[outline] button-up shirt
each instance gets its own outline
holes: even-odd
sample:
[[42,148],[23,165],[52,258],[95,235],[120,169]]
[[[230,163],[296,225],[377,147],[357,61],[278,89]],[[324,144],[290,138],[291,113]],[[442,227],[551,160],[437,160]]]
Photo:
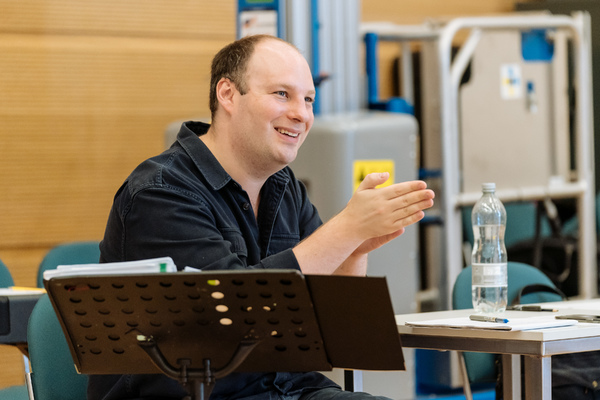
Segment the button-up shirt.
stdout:
[[[247,193],[227,173],[199,137],[207,132],[209,125],[199,122],[187,122],[182,125],[175,143],[165,152],[142,163],[131,174],[117,192],[109,217],[104,238],[100,245],[102,262],[116,262],[170,256],[180,270],[187,266],[205,270],[234,269],[301,269],[291,248],[316,230],[321,223],[317,210],[308,199],[305,186],[296,178],[288,166],[269,177],[261,190],[261,200],[256,218]],[[292,395],[306,389],[336,385],[319,373],[284,373],[234,373],[217,381],[211,399],[224,399],[254,396],[270,390]],[[111,376],[91,376],[87,394],[90,400],[144,399],[148,398],[181,399],[186,393],[176,381],[161,375]]]

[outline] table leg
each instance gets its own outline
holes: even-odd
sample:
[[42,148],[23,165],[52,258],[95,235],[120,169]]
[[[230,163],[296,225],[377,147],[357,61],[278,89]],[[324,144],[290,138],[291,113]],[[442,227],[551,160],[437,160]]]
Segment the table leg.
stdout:
[[521,364],[520,355],[502,354],[502,360],[503,394],[505,400],[516,400],[521,398]]
[[542,399],[551,400],[552,396],[551,383],[551,357],[546,357],[524,356],[525,386],[525,399]]
[[473,398],[467,371],[464,357],[464,353],[461,351],[457,351],[457,355],[459,364],[459,369],[460,369],[463,386],[464,395],[466,400],[473,400]]

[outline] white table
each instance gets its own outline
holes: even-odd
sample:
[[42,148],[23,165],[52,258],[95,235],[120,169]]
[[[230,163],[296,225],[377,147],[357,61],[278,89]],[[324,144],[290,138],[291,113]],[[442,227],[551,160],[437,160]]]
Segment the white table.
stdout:
[[[520,355],[525,356],[523,367],[526,372],[524,382],[526,399],[551,399],[551,355],[600,350],[600,323],[582,323],[572,326],[523,331],[504,331],[446,328],[414,327],[405,325],[406,320],[410,322],[469,316],[475,312],[471,309],[397,315],[396,320],[403,347],[440,350],[451,350],[502,354],[505,400],[517,399],[521,397],[521,372]],[[555,308],[560,312],[550,314],[544,311],[543,315],[552,315],[600,312],[600,299],[550,303],[543,303],[544,307]],[[507,319],[542,315],[541,312],[507,311],[505,315]]]

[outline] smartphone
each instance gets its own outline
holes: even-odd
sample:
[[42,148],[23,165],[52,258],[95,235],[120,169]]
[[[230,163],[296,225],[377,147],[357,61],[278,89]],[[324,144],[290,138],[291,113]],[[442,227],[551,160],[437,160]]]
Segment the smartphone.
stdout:
[[584,314],[572,314],[568,315],[563,315],[557,316],[554,318],[559,319],[571,319],[576,320],[580,322],[596,323],[600,323],[600,315]]

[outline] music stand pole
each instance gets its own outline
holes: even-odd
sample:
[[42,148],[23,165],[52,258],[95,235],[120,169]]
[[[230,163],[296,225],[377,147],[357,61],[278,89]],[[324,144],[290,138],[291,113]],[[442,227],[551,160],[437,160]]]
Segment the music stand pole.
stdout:
[[173,367],[166,359],[160,350],[156,342],[153,338],[138,334],[136,337],[139,345],[148,355],[154,364],[166,375],[179,381],[182,385],[188,389],[188,393],[192,393],[191,397],[187,396],[184,400],[208,400],[213,389],[216,379],[226,376],[237,369],[259,342],[250,340],[245,340],[240,343],[234,355],[224,368],[217,370],[212,370],[210,359],[203,359],[203,369],[196,369],[190,368],[191,363],[191,359],[181,358],[177,360],[180,368]]

